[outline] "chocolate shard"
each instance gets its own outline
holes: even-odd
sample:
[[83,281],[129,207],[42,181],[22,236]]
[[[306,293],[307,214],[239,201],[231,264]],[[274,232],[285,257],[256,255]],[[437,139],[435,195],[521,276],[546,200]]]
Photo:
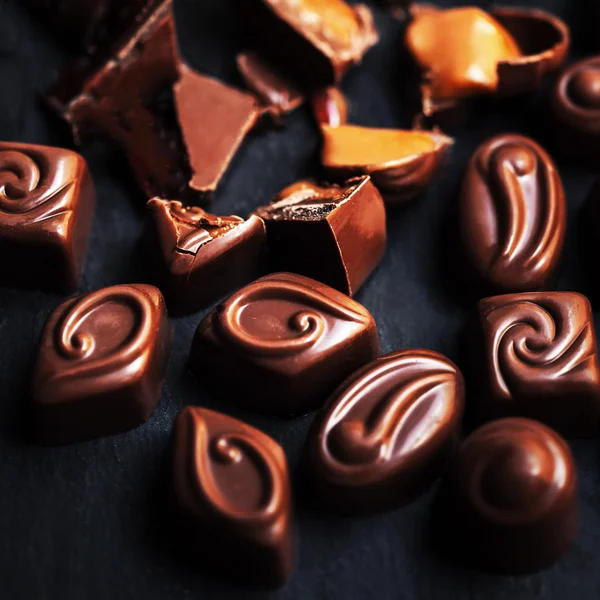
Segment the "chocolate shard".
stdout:
[[537,291],[551,285],[556,274],[564,243],[566,227],[566,206],[563,187],[556,167],[547,152],[531,139],[516,134],[503,134],[486,141],[473,154],[466,169],[459,201],[459,223],[462,252],[458,261],[475,287],[494,293]]
[[[352,299],[325,285],[305,277],[289,273],[276,273],[262,278],[243,288],[211,312],[199,325],[192,345],[191,366],[207,384],[214,384],[219,390],[245,405],[272,414],[297,415],[319,408],[336,386],[353,371],[375,358],[380,352],[375,322],[367,310]],[[224,380],[228,381],[228,386],[221,385]],[[233,371],[237,377],[230,378]]]
[[422,492],[443,472],[458,447],[464,400],[464,385],[462,375],[455,365],[443,356],[433,351],[417,349],[390,353],[375,360],[356,372],[337,389],[325,407],[316,417],[307,442],[306,464],[316,497],[333,511],[345,514],[367,514],[395,508],[409,501]]
[[363,5],[350,6],[343,0],[231,0],[240,24],[247,34],[249,44],[275,64],[280,65],[283,72],[291,74],[307,90],[319,89],[324,86],[338,84],[348,69],[361,60],[366,51],[378,42],[378,36],[370,9]]
[[233,290],[247,283],[261,273],[266,251],[266,238],[265,225],[259,217],[252,216],[246,221],[236,216],[215,216],[198,207],[184,206],[180,201],[169,201],[156,198],[148,201],[145,234],[148,250],[157,268],[157,278],[167,300],[170,313],[177,316],[195,312],[211,304]]
[[178,534],[190,556],[231,578],[271,587],[279,587],[288,580],[294,569],[293,526],[292,502],[287,463],[283,450],[273,439],[247,424],[222,414],[198,407],[186,407],[178,414],[174,431],[173,476],[175,502],[180,516]]
[[448,483],[450,514],[450,534],[456,542],[453,549],[454,555],[460,549],[471,564],[485,571],[508,574],[525,574],[545,568],[557,561],[567,551],[577,534],[579,519],[579,506],[576,467],[568,445],[556,432],[536,421],[518,418],[509,418],[488,423],[475,431],[465,440],[453,465],[453,471]]
[[380,262],[386,248],[386,215],[383,200],[368,176],[348,180],[343,186],[321,186],[309,181],[300,181],[283,190],[270,205],[259,208],[256,213],[266,224],[271,260],[276,270],[295,272],[320,281],[348,295],[354,295]]
[[34,426],[37,439],[45,445],[67,444],[120,433],[135,427],[149,418],[158,403],[169,357],[172,337],[172,328],[168,321],[164,300],[158,289],[148,285],[138,284],[109,287],[73,298],[59,305],[50,315],[42,333],[32,384]]
[[0,253],[4,258],[0,265],[0,285],[69,292],[77,287],[82,272],[95,202],[95,191],[86,162],[78,153],[63,149],[11,142],[0,142]]
[[384,129],[345,125],[334,127],[324,124],[320,126],[323,137],[322,163],[328,175],[335,180],[344,180],[350,177],[368,174],[383,196],[386,205],[393,206],[409,201],[424,191],[445,159],[453,140],[437,132]]
[[589,437],[597,434],[600,429],[600,374],[592,310],[587,297],[571,292],[544,292],[502,295],[481,300],[478,305],[478,320],[471,347],[476,349],[472,356],[474,395],[478,400],[476,407],[479,419],[490,419],[506,416],[521,416],[535,419],[545,423],[568,437]]

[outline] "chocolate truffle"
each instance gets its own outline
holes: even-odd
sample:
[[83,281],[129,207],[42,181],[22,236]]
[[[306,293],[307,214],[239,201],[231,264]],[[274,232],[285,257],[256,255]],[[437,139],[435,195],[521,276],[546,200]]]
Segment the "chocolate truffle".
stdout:
[[159,290],[151,286],[139,284],[109,287],[73,298],[59,305],[50,315],[43,331],[32,381],[33,417],[36,436],[43,445],[67,444],[120,433],[135,427],[150,418],[159,400],[171,348],[172,328],[168,321],[165,303]]
[[246,406],[272,414],[298,415],[320,407],[338,384],[353,371],[377,357],[380,350],[375,322],[367,310],[349,297],[312,279],[289,273],[276,273],[257,280],[234,294],[210,313],[199,325],[192,345],[191,366],[203,383],[216,385],[221,395],[225,393]]
[[483,570],[508,574],[520,574],[533,572],[551,565],[567,551],[577,533],[579,516],[576,467],[568,445],[556,432],[538,422],[520,418],[508,418],[489,423],[476,430],[465,440],[456,459],[448,486],[451,510],[451,527],[456,530],[454,539],[463,547],[469,560]]
[[295,272],[320,281],[348,295],[354,295],[380,262],[386,247],[386,214],[382,198],[368,176],[348,180],[343,186],[321,186],[309,181],[300,181],[283,190],[271,204],[258,209],[257,214],[266,224],[270,255],[277,270]]
[[351,125],[343,125],[335,127],[324,124],[320,126],[323,137],[322,162],[329,176],[337,180],[341,180],[360,175],[370,175],[374,184],[380,191],[387,205],[392,206],[408,201],[423,192],[444,160],[453,140],[437,132],[416,131],[370,128]]
[[455,365],[443,356],[430,350],[415,349],[394,352],[381,357],[356,372],[337,389],[325,407],[316,417],[307,443],[306,466],[317,497],[333,511],[345,514],[365,514],[394,508],[414,498],[441,474],[457,448],[459,442],[464,399],[464,387],[462,375]]
[[502,134],[483,143],[470,158],[465,173],[459,200],[460,267],[476,288],[493,293],[536,291],[551,286],[556,273],[564,244],[566,228],[566,206],[564,192],[558,171],[547,152],[531,139],[516,134]]
[[470,349],[473,360],[473,379],[478,387],[474,396],[478,403],[477,408],[482,418],[489,419],[501,416],[522,416],[536,419],[571,437],[595,436],[600,429],[600,374],[591,306],[585,296],[569,292],[546,292],[503,295],[482,300],[478,304],[478,327]]
[[76,288],[81,276],[93,214],[95,198],[94,188],[86,162],[80,155],[68,150],[13,142],[0,142],[0,254],[4,257],[0,264],[0,285],[35,288],[51,291],[70,292]]
[[318,89],[325,86],[339,83],[348,69],[361,60],[366,51],[378,42],[378,36],[370,9],[363,5],[350,6],[343,0],[232,0],[241,27],[248,33],[248,43],[274,63],[280,65],[283,72],[292,74],[305,89]]
[[294,567],[293,528],[292,502],[287,463],[283,450],[274,440],[253,427],[223,414],[197,407],[185,407],[178,415],[174,430],[173,473],[174,496],[179,515],[178,535],[192,558],[197,559],[200,565],[221,571],[229,578],[234,577],[247,582],[274,587],[282,586],[291,577]]
[[166,297],[170,313],[174,315],[189,314],[211,304],[236,288],[243,286],[260,274],[266,247],[265,225],[259,217],[252,216],[246,221],[236,216],[221,217],[210,214],[197,207],[183,206],[181,202],[156,199],[148,201],[145,236],[148,248],[157,268],[157,280]]

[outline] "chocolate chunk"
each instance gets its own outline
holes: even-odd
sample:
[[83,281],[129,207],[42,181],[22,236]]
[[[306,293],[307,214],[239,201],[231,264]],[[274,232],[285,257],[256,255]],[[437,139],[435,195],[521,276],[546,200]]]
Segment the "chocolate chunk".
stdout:
[[323,143],[322,162],[329,176],[337,180],[342,180],[359,175],[370,175],[374,184],[380,191],[387,205],[392,206],[411,200],[423,192],[446,157],[447,152],[453,141],[437,132],[411,131],[371,128],[349,125],[334,127],[322,124]]
[[478,305],[478,325],[471,347],[473,366],[473,380],[478,388],[474,392],[480,418],[489,419],[505,416],[522,416],[540,420],[568,437],[583,437],[596,435],[600,428],[600,375],[592,311],[588,300],[580,294],[568,292],[546,292],[504,295],[481,300]]
[[354,295],[380,262],[386,247],[386,214],[382,198],[367,176],[350,180],[342,186],[321,186],[309,181],[300,181],[283,190],[271,204],[258,209],[256,214],[266,223],[270,255],[277,270],[295,272],[320,281],[348,295]]
[[259,217],[251,216],[247,221],[235,216],[221,217],[210,214],[197,207],[184,206],[181,202],[163,200],[156,198],[149,201],[146,222],[146,241],[157,268],[157,278],[166,297],[170,313],[174,315],[182,315],[197,311],[209,305],[234,289],[246,284],[260,274],[266,247],[265,225]]
[[563,188],[558,172],[550,156],[534,140],[518,135],[506,134],[492,138],[480,146],[470,158],[465,174],[459,201],[460,236],[464,255],[460,259],[461,269],[465,269],[472,282],[486,291],[501,293],[539,290],[551,285],[557,270],[564,242],[566,226],[566,206]]
[[135,427],[149,418],[158,404],[171,346],[172,328],[168,321],[163,297],[155,287],[140,284],[109,287],[73,298],[59,305],[50,315],[42,333],[32,384],[34,425],[38,440],[44,444],[67,444],[120,433]]
[[482,570],[510,574],[520,574],[533,572],[551,565],[567,551],[577,533],[579,518],[577,477],[575,464],[568,446],[559,435],[539,422],[517,418],[500,420],[484,425],[469,436],[460,449],[449,484],[451,512],[450,526],[455,533],[452,538],[456,541],[454,551],[462,546],[471,562]]
[[312,97],[312,105],[315,117],[319,125],[327,125],[333,127],[338,127],[347,123],[347,115],[348,111],[345,98],[340,90],[335,87],[328,87],[316,92]]
[[249,44],[267,57],[271,63],[280,65],[283,72],[292,74],[306,89],[318,89],[325,86],[339,83],[348,69],[361,60],[366,51],[378,42],[378,36],[370,9],[363,5],[350,6],[343,0],[234,0],[235,10],[241,26],[248,34]]
[[380,350],[375,322],[367,310],[352,299],[327,286],[303,276],[287,273],[277,273],[260,279],[240,290],[210,313],[199,325],[192,345],[191,366],[207,384],[216,386],[221,394],[225,394],[249,407],[274,414],[287,415],[305,413],[321,406],[336,385],[356,369],[377,357]]
[[4,285],[67,292],[77,288],[83,267],[95,202],[95,192],[87,164],[81,156],[70,150],[10,142],[0,142],[0,254],[4,257],[0,265],[0,285]]
[[442,355],[428,350],[404,350],[382,356],[355,373],[338,388],[331,399],[315,420],[307,444],[306,463],[317,497],[334,511],[347,514],[363,514],[392,509],[412,499],[427,488],[442,472],[458,446],[464,399],[463,377],[456,366]]
[[180,516],[178,534],[190,557],[198,559],[199,564],[219,571],[229,578],[234,577],[244,581],[274,587],[281,586],[288,580],[294,568],[293,527],[292,505],[287,462],[283,450],[274,440],[258,430],[242,422],[222,414],[198,407],[186,407],[178,415],[174,430],[173,477],[175,502]]
[[554,119],[553,127],[550,128],[556,152],[565,158],[594,167],[600,165],[600,57],[597,56],[577,62],[565,70],[555,83],[551,98],[551,109]]

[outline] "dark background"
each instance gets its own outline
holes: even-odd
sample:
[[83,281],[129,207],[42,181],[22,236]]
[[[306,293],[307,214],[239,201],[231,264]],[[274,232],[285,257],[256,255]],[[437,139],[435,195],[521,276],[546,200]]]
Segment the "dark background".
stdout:
[[[28,442],[28,386],[38,338],[47,315],[63,298],[43,293],[0,289],[0,598],[10,600],[30,599],[217,598],[345,599],[600,598],[600,439],[571,443],[577,461],[581,492],[582,529],[570,552],[552,568],[530,577],[492,577],[459,568],[433,550],[429,537],[434,489],[411,505],[369,520],[341,520],[313,509],[303,493],[298,463],[312,416],[290,421],[263,418],[210,395],[187,371],[186,363],[193,331],[204,314],[177,320],[174,350],[162,400],[150,422],[127,434],[63,448],[40,448]],[[286,449],[297,499],[298,569],[286,587],[274,593],[247,590],[212,576],[199,565],[187,567],[172,547],[168,514],[170,435],[176,413],[187,403],[209,406],[242,418],[273,436]],[[371,311],[378,324],[383,351],[414,347],[433,348],[458,361],[458,339],[469,305],[457,301],[454,286],[439,259],[453,243],[443,235],[456,199],[456,190],[467,157],[483,139],[498,132],[519,131],[546,143],[547,131],[543,93],[527,99],[493,104],[474,112],[470,122],[457,132],[450,163],[420,200],[389,213],[389,246],[384,260],[356,298]],[[71,147],[66,128],[45,109],[39,95],[54,79],[65,58],[58,45],[25,11],[26,1],[0,1],[0,139]],[[109,147],[98,145],[85,150],[97,188],[97,207],[81,290],[89,290],[117,283],[144,281],[147,267],[138,245],[144,205],[130,180],[122,158]],[[216,213],[245,215],[299,177],[318,174],[318,132],[304,107],[289,117],[285,129],[254,136],[244,145],[221,187],[213,207]],[[344,81],[352,123],[376,126],[409,126],[401,97],[400,43],[403,26],[378,8],[375,17],[382,41]],[[195,67],[237,84],[234,57],[240,47],[225,0],[176,1],[179,34],[184,54]],[[569,231],[558,289],[586,291],[586,276],[578,246],[578,212],[595,174],[559,163],[569,205]],[[583,0],[519,1],[521,5],[540,5],[565,17],[573,27],[586,23]]]

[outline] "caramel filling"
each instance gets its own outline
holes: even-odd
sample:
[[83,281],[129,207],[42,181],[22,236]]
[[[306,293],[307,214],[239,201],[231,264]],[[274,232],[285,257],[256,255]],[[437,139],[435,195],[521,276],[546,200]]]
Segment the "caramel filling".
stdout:
[[463,97],[482,91],[494,91],[498,85],[497,66],[499,62],[513,60],[523,57],[518,44],[501,24],[481,9],[473,7],[466,7],[444,10],[431,7],[419,7],[406,33],[406,45],[422,69],[427,70],[431,83],[432,98],[440,100]]

